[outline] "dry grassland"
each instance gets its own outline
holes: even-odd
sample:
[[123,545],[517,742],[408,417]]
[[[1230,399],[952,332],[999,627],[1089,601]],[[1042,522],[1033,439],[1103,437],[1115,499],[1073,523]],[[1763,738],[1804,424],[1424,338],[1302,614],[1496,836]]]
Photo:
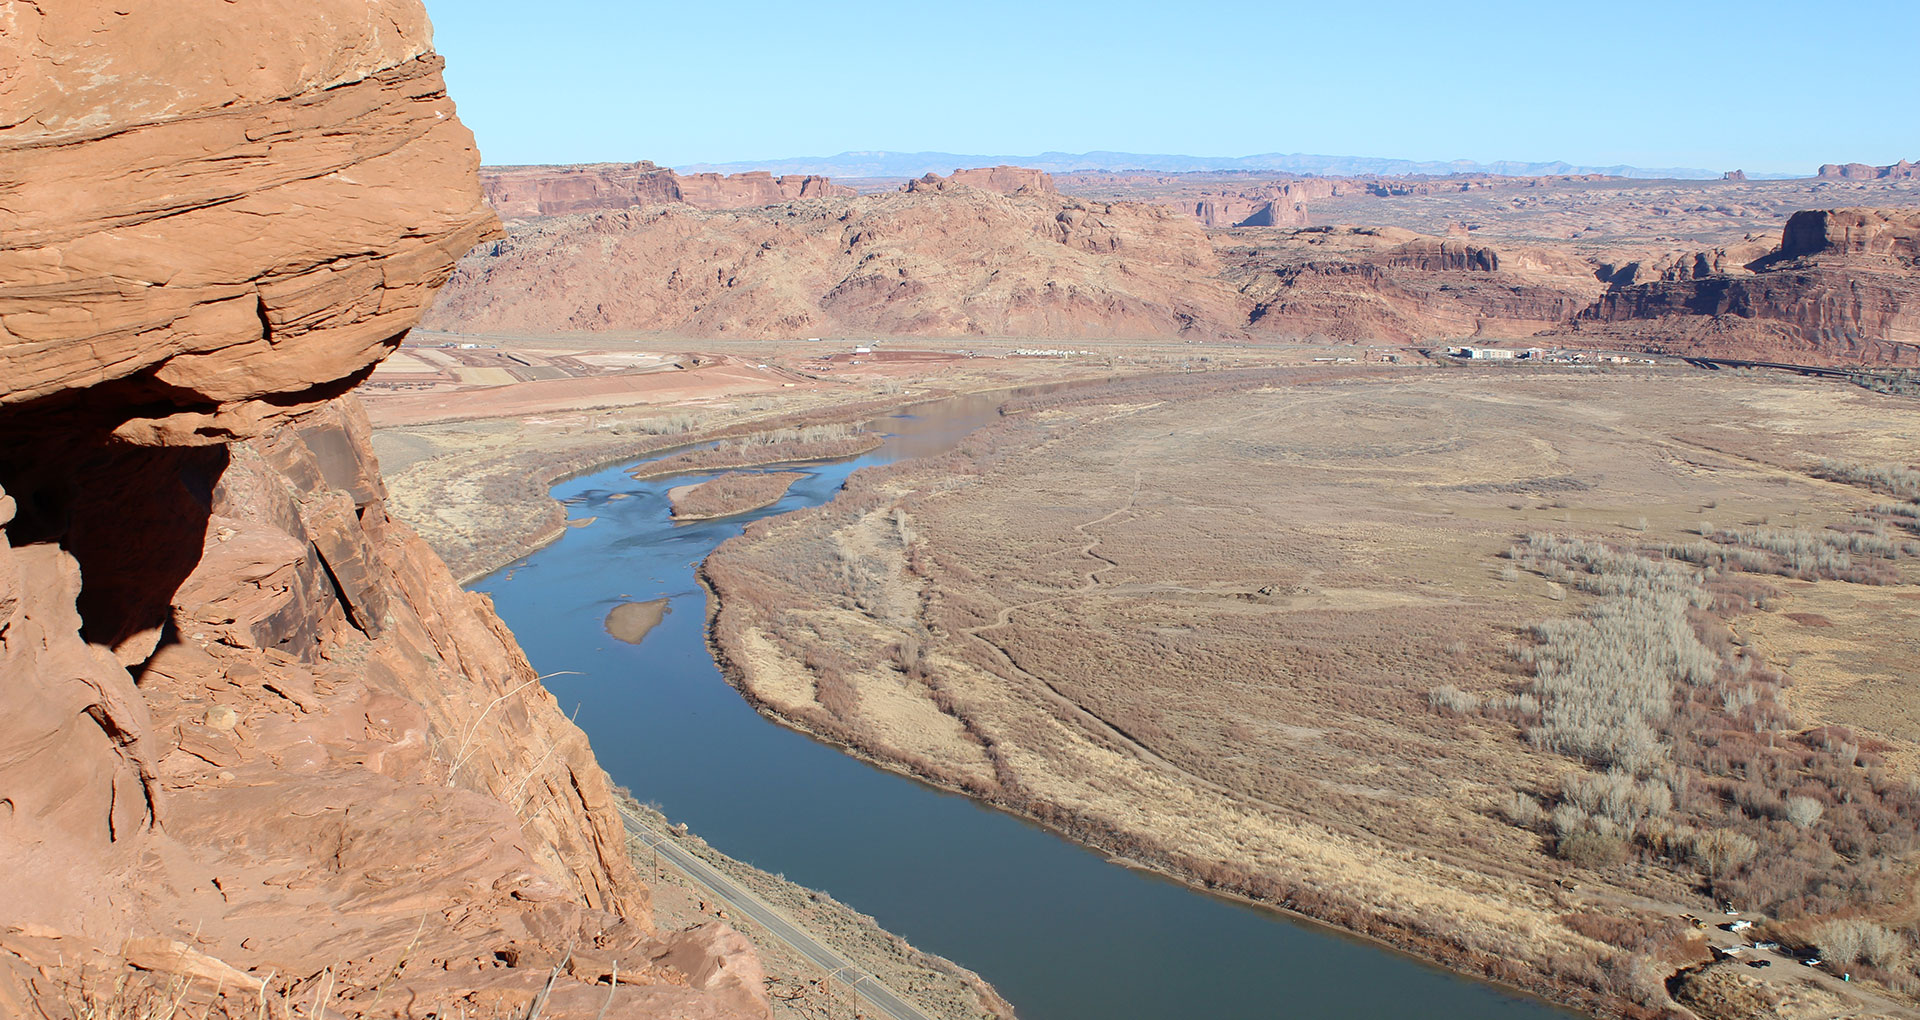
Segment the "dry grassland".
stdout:
[[1085,841],[1201,883],[1316,916],[1458,966],[1592,1007],[1651,1016],[1670,1006],[1663,980],[1706,955],[1680,914],[1728,897],[1776,919],[1768,931],[1793,945],[1821,946],[1823,918],[1859,915],[1890,934],[1900,952],[1849,968],[1894,990],[1891,1009],[1908,1010],[1914,988],[1911,858],[1920,811],[1920,712],[1914,711],[1915,507],[1821,464],[1905,465],[1920,446],[1920,409],[1912,401],[1778,377],[1526,372],[1374,373],[1351,371],[1133,382],[1028,401],[948,456],[859,473],[835,504],[757,523],[709,560],[714,640],[734,682],[766,712],[889,763],[1041,819]]

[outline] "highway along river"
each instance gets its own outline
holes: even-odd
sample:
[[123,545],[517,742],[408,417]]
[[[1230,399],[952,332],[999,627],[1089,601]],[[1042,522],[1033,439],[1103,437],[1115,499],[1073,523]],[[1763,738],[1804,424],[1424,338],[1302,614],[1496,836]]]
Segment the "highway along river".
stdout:
[[[1566,1018],[1572,1014],[1350,938],[1120,866],[1023,820],[868,765],[761,717],[724,681],[704,642],[705,595],[694,579],[698,563],[748,520],[825,502],[860,467],[943,451],[997,413],[998,396],[942,400],[874,424],[892,437],[883,447],[851,461],[786,468],[807,472],[776,505],[733,518],[675,525],[669,520],[666,489],[712,476],[691,475],[637,482],[618,468],[576,478],[553,489],[574,517],[598,520],[472,586],[488,593],[540,672],[577,671],[547,684],[585,731],[613,779],[732,856],[831,894],[919,946],[976,970],[1013,1004],[1022,1020],[1171,1020],[1175,1018]],[[603,626],[615,604],[665,598],[668,612],[637,646],[614,639]]]

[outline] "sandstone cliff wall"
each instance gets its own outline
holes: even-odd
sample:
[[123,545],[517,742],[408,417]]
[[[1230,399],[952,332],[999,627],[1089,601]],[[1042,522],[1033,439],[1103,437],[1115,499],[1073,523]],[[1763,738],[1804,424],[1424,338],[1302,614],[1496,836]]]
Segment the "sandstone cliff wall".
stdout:
[[1245,322],[1244,301],[1214,277],[1221,265],[1204,231],[1191,221],[1155,207],[1086,202],[1025,190],[1012,196],[944,181],[909,191],[730,212],[707,212],[675,206],[541,220],[516,228],[508,239],[478,248],[462,264],[427,320],[435,328],[482,330],[661,330],[688,335],[803,336],[837,332],[921,336],[1149,336],[1232,332]]
[[1754,232],[1739,242],[1707,250],[1628,249],[1618,254],[1559,244],[1487,244],[1387,227],[1318,227],[1206,231],[1195,221],[1237,215],[1242,208],[1087,201],[1058,194],[1040,177],[980,171],[987,188],[929,174],[896,193],[710,214],[679,207],[542,220],[466,257],[428,320],[437,328],[477,331],[647,330],[686,335],[803,336],[827,333],[940,337],[1327,337],[1351,341],[1434,342],[1463,337],[1554,337],[1559,343],[1823,364],[1912,364],[1920,359],[1913,312],[1920,305],[1920,211],[1867,209],[1814,210],[1795,214],[1780,233]]
[[9,75],[0,76],[0,343],[0,868],[9,878],[0,919],[0,1016],[134,1015],[151,995],[253,1011],[259,999],[322,1003],[332,1016],[523,1012],[573,946],[545,1016],[596,1016],[609,999],[604,977],[618,961],[623,985],[609,1015],[764,1015],[756,960],[725,928],[655,933],[606,778],[483,597],[462,592],[430,550],[389,516],[353,385],[398,344],[464,250],[499,231],[480,199],[472,138],[453,114],[418,0],[328,0],[271,9],[208,0],[46,1],[0,11]]
[[[1660,351],[1815,364],[1920,365],[1920,210],[1839,209],[1802,211],[1788,219],[1779,248],[1738,268],[1725,267],[1716,272],[1666,275],[1663,279],[1611,289],[1581,318],[1607,325]],[[1666,335],[1649,334],[1659,326]]]

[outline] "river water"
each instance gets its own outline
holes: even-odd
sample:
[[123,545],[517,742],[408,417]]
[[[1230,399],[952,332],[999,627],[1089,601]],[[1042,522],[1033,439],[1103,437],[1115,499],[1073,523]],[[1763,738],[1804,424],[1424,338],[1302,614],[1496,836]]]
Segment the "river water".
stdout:
[[[611,777],[730,855],[834,895],[920,947],[975,969],[1012,1003],[1023,1020],[1136,1020],[1277,1018],[1567,1018],[1574,1014],[1439,969],[1389,950],[1124,867],[1015,817],[869,765],[760,717],[723,679],[704,642],[705,596],[693,573],[706,554],[750,520],[828,501],[857,468],[941,451],[995,416],[1000,397],[974,396],[941,401],[874,424],[892,437],[883,447],[852,461],[782,468],[807,473],[777,505],[733,518],[678,524],[669,521],[666,489],[713,475],[635,481],[618,468],[571,479],[552,490],[575,518],[599,518],[548,547],[479,581],[540,672],[575,671],[546,681],[564,709],[573,713]],[[669,613],[637,646],[615,640],[602,626],[608,611],[622,601],[668,599]]]

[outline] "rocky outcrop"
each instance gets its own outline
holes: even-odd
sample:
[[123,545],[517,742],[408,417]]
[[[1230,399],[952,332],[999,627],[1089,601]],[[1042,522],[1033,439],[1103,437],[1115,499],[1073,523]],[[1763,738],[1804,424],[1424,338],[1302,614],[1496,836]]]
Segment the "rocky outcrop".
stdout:
[[853,189],[832,183],[829,178],[813,175],[783,175],[776,177],[763,170],[723,176],[715,172],[678,176],[681,200],[697,208],[713,210],[758,207],[805,199],[852,197],[855,193]]
[[191,75],[178,71],[178,48],[196,39],[197,13],[226,17],[222,4],[167,5],[22,4],[9,12],[19,73],[0,82],[0,193],[7,195],[8,221],[0,242],[0,356],[8,370],[0,405],[113,404],[129,411],[114,427],[122,438],[145,443],[217,442],[248,435],[345,389],[396,346],[459,255],[495,228],[492,219],[472,201],[471,175],[477,162],[469,133],[454,118],[418,2],[343,0],[329,0],[298,20],[197,47]]
[[[293,7],[140,0],[124,4],[38,3],[0,13],[12,75],[0,79],[0,186],[11,216],[0,238],[0,854],[9,885],[0,926],[0,1016],[287,1013],[293,1000],[317,1016],[526,1013],[536,995],[549,995],[542,1016],[765,1016],[753,955],[724,932],[656,933],[606,777],[482,596],[464,593],[414,534],[390,518],[353,385],[404,336],[463,250],[498,231],[480,199],[472,138],[453,115],[418,0],[321,0]],[[620,989],[580,960],[619,961]],[[146,1009],[163,989],[171,1009]]]
[[640,330],[723,336],[803,336],[829,334],[1070,337],[1234,334],[1245,321],[1245,302],[1215,277],[1221,265],[1203,229],[1161,208],[1120,203],[1090,203],[1022,189],[1014,196],[945,181],[900,192],[820,203],[793,203],[749,211],[707,212],[676,206],[544,220],[516,227],[507,240],[484,246],[464,260],[427,321],[436,328],[464,330]]
[[1593,180],[1430,179],[1360,182],[1317,180],[1189,183],[1139,175],[1073,175],[1070,185],[1149,198],[1141,203],[1061,197],[1045,175],[1015,167],[915,179],[900,193],[708,215],[679,207],[531,223],[465,259],[429,321],[451,330],[640,330],[696,335],[799,336],[829,333],[1058,338],[1121,336],[1321,338],[1397,342],[1552,335],[1560,343],[1818,364],[1912,364],[1917,354],[1913,314],[1920,213],[1867,208],[1798,212],[1778,231],[1751,230],[1712,247],[1681,247],[1655,236],[1602,248],[1541,241],[1491,241],[1457,221],[1444,238],[1392,227],[1303,227],[1309,201],[1378,186],[1409,194],[1572,186],[1600,207],[1614,199]]
[[629,164],[490,167],[482,169],[481,178],[488,203],[502,218],[518,219],[681,203],[705,209],[750,208],[801,199],[852,196],[853,190],[814,175],[772,175],[761,171],[726,176],[712,173],[684,175],[645,161]]
[[1789,219],[1784,229],[1778,256],[1782,260],[1815,258],[1857,261],[1860,257],[1883,256],[1911,264],[1920,258],[1920,210],[1891,210],[1864,208],[1810,210],[1797,213]]
[[1458,240],[1428,237],[1393,228],[1304,228],[1253,241],[1238,237],[1222,249],[1226,278],[1253,302],[1249,327],[1257,334],[1289,338],[1315,336],[1352,341],[1412,341],[1446,336],[1525,337],[1572,320],[1603,290],[1587,260],[1540,249],[1512,248],[1502,250]]
[[1837,164],[1824,164],[1817,171],[1817,178],[1825,179],[1861,181],[1866,180],[1909,179],[1920,178],[1920,165],[1906,160],[1901,160],[1887,166],[1875,166],[1859,163]]
[[1738,243],[1695,251],[1669,251],[1658,255],[1636,258],[1622,263],[1602,262],[1597,270],[1599,277],[1616,289],[1638,284],[1685,281],[1719,275],[1743,275],[1752,272],[1752,267],[1762,259],[1778,250],[1780,242],[1779,234],[1757,233],[1749,235]]
[[487,203],[503,220],[681,202],[678,176],[645,160],[632,164],[597,164],[558,166],[515,166],[482,168],[481,179]]
[[1737,269],[1681,274],[1614,287],[1582,316],[1583,323],[1603,323],[1603,333],[1630,338],[1651,350],[1812,364],[1920,365],[1920,210],[1839,209],[1802,211],[1788,219],[1778,249]]
[[1050,175],[1040,170],[1011,166],[1001,165],[989,168],[956,169],[951,176],[944,177],[930,172],[904,186],[905,191],[939,190],[952,185],[964,186],[1005,195],[1012,195],[1024,192],[1036,195],[1054,195],[1058,193]]

